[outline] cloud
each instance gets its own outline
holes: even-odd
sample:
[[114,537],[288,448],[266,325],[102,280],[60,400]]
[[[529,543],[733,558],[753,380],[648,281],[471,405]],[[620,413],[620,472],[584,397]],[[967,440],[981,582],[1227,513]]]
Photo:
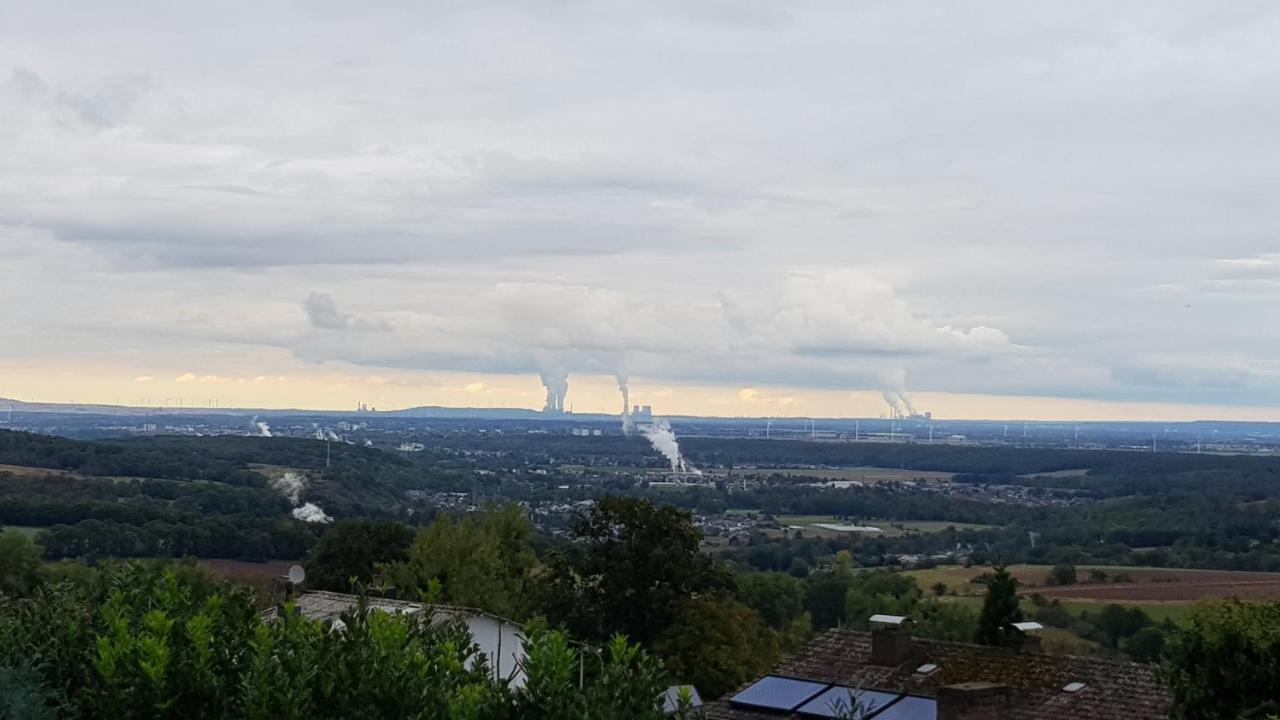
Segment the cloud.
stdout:
[[1280,382],[1270,370],[1280,342],[1265,332],[1280,294],[1279,217],[1269,196],[1280,139],[1270,124],[1280,100],[1260,91],[1280,70],[1280,8],[1259,4],[1044,6],[1001,0],[979,6],[835,3],[783,6],[768,2],[568,4],[548,13],[509,3],[386,5],[371,14],[332,5],[315,14],[284,5],[234,11],[146,3],[126,10],[33,4],[8,15],[0,56],[0,133],[19,151],[0,170],[0,360],[29,363],[90,356],[125,367],[200,368],[182,378],[245,381],[294,373],[293,361],[355,363],[374,375],[402,368],[534,373],[547,367],[743,388],[884,387],[901,375],[908,389],[1177,401],[1216,393],[1240,402],[1280,404]]
[[326,294],[313,291],[306,299],[304,303],[304,309],[312,327],[323,330],[333,330],[352,329],[364,331],[386,331],[391,329],[390,323],[379,321],[369,321],[341,311],[332,297]]
[[140,383],[145,383],[152,382],[155,378],[151,376],[144,376],[146,375],[135,378],[135,382]]
[[199,378],[193,373],[187,372],[174,379],[176,383],[190,383],[197,382]]

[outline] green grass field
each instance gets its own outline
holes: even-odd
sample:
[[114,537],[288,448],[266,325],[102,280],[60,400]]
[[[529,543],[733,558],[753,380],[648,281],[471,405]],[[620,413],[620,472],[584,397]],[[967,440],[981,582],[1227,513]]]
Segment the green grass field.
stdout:
[[[838,536],[853,533],[870,537],[898,537],[912,533],[930,534],[943,531],[950,527],[954,527],[958,530],[967,529],[988,529],[992,526],[944,521],[926,521],[874,519],[857,522],[828,515],[782,515],[775,518],[778,523],[787,528],[798,527],[806,533],[824,537]],[[880,528],[881,533],[848,531],[819,527],[820,524],[847,525],[859,525]]]

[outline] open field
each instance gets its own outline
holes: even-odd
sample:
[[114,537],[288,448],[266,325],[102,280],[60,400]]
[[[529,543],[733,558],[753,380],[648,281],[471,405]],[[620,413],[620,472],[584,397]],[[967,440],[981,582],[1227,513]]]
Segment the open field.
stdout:
[[7,531],[12,530],[26,535],[29,537],[33,537],[44,528],[37,527],[8,525],[0,525],[0,530]]
[[[989,529],[991,526],[944,521],[920,521],[870,520],[860,523],[832,516],[816,515],[796,515],[794,516],[777,516],[775,520],[785,528],[798,528],[806,532],[823,536],[837,536],[852,532],[877,537],[899,537],[912,533],[921,533],[925,534],[939,532],[951,527],[958,529]],[[852,529],[857,526],[878,528],[878,531]]]
[[935,471],[874,467],[855,467],[851,468],[736,468],[732,470],[712,470],[712,474],[755,474],[768,475],[775,474],[799,478],[814,478],[825,481],[861,482],[866,483],[916,481],[935,482],[948,482],[954,477],[954,473]]
[[0,474],[5,472],[28,477],[70,477],[75,475],[68,471],[56,469],[32,467],[15,465],[0,464]]
[[1021,477],[1030,478],[1038,477],[1049,478],[1060,478],[1081,477],[1087,475],[1089,468],[1083,468],[1081,469],[1071,469],[1043,472],[1029,473],[1021,475]]
[[[1021,583],[1024,594],[1036,594],[1064,601],[1099,604],[1190,603],[1205,599],[1235,597],[1250,599],[1280,600],[1280,573],[1108,566],[1077,566],[1077,574],[1081,581],[1075,585],[1057,586],[1045,585],[1051,566],[1015,565],[1008,569]],[[958,595],[983,595],[986,586],[968,582],[974,577],[992,570],[988,567],[968,568],[950,566],[910,572],[924,588],[941,582]],[[1107,573],[1109,579],[1105,582],[1088,582],[1090,571],[1095,569]],[[1114,582],[1111,578],[1125,574],[1132,582]]]
[[[1140,609],[1155,622],[1171,621],[1176,623],[1184,620],[1194,606],[1192,602],[1144,602],[1140,601],[1107,603],[1060,600],[1061,606],[1073,615],[1079,615],[1084,612],[1098,613],[1106,604],[1116,604]],[[980,612],[984,598],[980,596],[968,596],[950,597],[942,598],[946,601],[959,603],[971,608],[975,613]],[[1024,595],[1021,601],[1022,610],[1030,617],[1037,609],[1030,597]],[[1068,631],[1062,630],[1066,637],[1086,642]],[[1057,630],[1055,627],[1046,630]]]
[[[751,467],[733,468],[703,468],[703,474],[718,478],[746,475],[779,475],[828,482],[851,482],[874,483],[892,481],[901,482],[905,481],[948,482],[954,477],[954,473],[935,471],[877,467],[821,468],[787,467],[781,468]],[[588,471],[603,474],[651,474],[667,472],[665,468],[622,466],[590,466],[567,464],[558,468],[564,472],[578,474]]]

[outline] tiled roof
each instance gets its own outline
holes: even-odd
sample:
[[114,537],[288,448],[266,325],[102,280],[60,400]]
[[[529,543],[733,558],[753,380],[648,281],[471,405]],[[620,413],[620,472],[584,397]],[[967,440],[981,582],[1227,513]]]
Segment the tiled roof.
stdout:
[[[835,629],[825,632],[773,670],[778,675],[857,687],[935,696],[939,687],[969,682],[994,682],[1009,686],[1010,704],[1004,716],[1014,720],[1149,720],[1168,717],[1172,696],[1156,677],[1154,667],[1093,657],[1023,653],[1010,649],[913,638],[909,658],[895,667],[871,664],[871,633]],[[791,716],[787,714],[732,706],[728,701],[734,693],[706,706],[710,720],[765,720]],[[926,676],[916,673],[917,668],[928,663],[937,664],[938,670]],[[1074,694],[1062,690],[1068,683],[1084,683],[1085,687]]]

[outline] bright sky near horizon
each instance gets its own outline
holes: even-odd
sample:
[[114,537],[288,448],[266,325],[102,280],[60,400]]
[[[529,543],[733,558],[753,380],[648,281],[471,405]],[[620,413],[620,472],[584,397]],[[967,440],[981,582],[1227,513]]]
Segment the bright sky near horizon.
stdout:
[[934,2],[745,0],[613,2],[168,3],[14,2],[0,4],[0,397],[49,401],[341,408],[363,402],[388,408],[428,404],[542,407],[540,375],[570,378],[566,408],[617,411],[616,373],[631,378],[632,400],[671,414],[867,416],[885,412],[882,392],[909,391],[920,408],[945,416],[1045,419],[1280,419],[1280,166],[1280,6],[1269,2]]

